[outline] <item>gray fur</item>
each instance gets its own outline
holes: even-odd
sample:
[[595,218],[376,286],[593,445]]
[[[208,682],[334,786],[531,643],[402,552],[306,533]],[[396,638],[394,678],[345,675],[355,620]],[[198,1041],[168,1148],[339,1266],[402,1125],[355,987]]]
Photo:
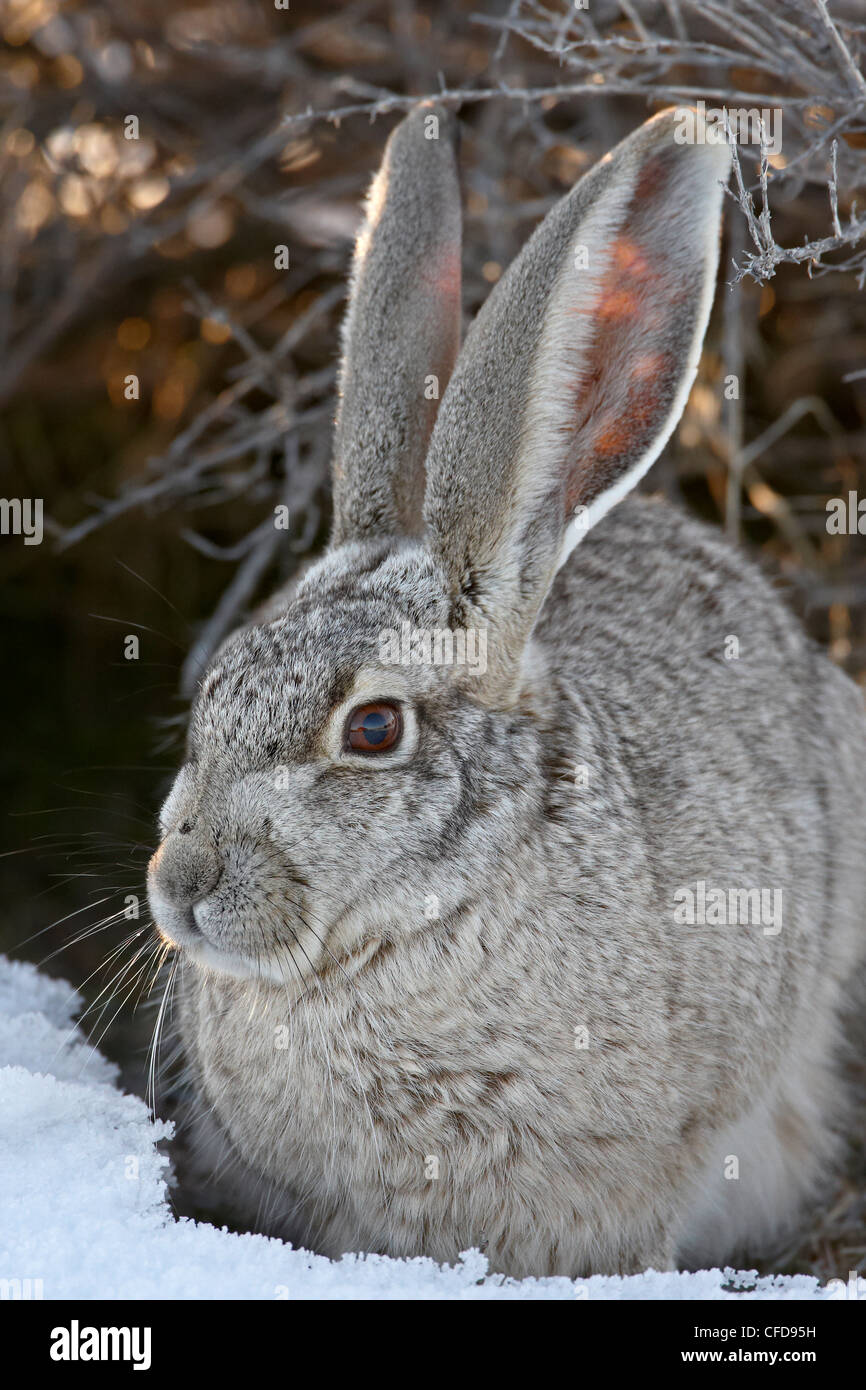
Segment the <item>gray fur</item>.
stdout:
[[[343,330],[344,354],[334,446],[334,545],[355,538],[418,532],[424,485],[424,460],[439,398],[450,376],[460,343],[460,262],[461,214],[451,118],[441,110],[421,105],[396,128],[387,145],[382,165],[368,196],[365,220],[357,243],[349,308]],[[436,376],[436,384],[425,393],[425,379]]]
[[[526,396],[512,397],[503,458],[472,465],[489,402],[466,397],[477,331],[468,338],[432,444],[426,538],[366,535],[338,545],[219,652],[192,709],[187,762],[165,807],[150,883],[155,920],[181,950],[181,1028],[196,1095],[200,1155],[251,1223],[327,1254],[361,1250],[453,1260],[472,1245],[486,1249],[493,1268],[517,1275],[608,1273],[725,1262],[784,1233],[835,1157],[843,1098],[835,1063],[840,1005],[863,948],[866,723],[858,690],[804,635],[764,576],[708,530],[661,503],[633,496],[601,519],[551,576],[568,518],[560,497],[577,475],[592,490],[591,471],[549,440],[540,452],[549,511],[536,516],[537,490],[510,486]],[[471,605],[489,622],[495,651],[487,674],[380,660],[383,629],[445,627]],[[715,887],[782,889],[783,927],[678,925],[674,893],[701,880]],[[395,751],[369,759],[343,752],[340,731],[353,704],[373,697],[402,701],[407,731]],[[526,562],[523,588],[495,539],[507,532]],[[700,205],[694,204],[696,261],[712,274]],[[442,462],[462,420],[460,473]],[[454,583],[460,549],[468,555],[472,584]],[[520,516],[496,500],[497,477]],[[619,150],[601,184],[618,179]],[[731,1155],[739,1161],[739,1179],[724,1176]],[[524,345],[530,363],[544,333]]]

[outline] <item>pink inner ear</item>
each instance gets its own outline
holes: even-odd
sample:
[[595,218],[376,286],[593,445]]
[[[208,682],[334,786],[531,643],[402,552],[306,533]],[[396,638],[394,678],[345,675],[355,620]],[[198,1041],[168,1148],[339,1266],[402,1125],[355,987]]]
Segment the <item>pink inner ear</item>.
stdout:
[[575,385],[573,419],[575,428],[567,456],[566,504],[569,510],[589,503],[627,471],[647,452],[670,410],[683,367],[676,352],[683,302],[691,291],[690,280],[667,238],[678,235],[676,228],[665,229],[659,207],[659,189],[669,183],[669,164],[661,155],[651,160],[642,172],[621,232],[609,247],[606,269],[592,309],[576,311],[589,314],[594,330],[589,355],[592,369]]
[[430,359],[424,368],[438,378],[440,396],[431,402],[425,401],[425,407],[420,413],[419,428],[422,432],[422,442],[426,445],[434,426],[438,404],[451,376],[460,345],[461,254],[459,246],[442,245],[419,268],[419,279],[425,288],[425,299],[419,307],[419,313],[426,311],[431,318],[438,321]]
[[419,266],[419,278],[438,296],[450,303],[461,294],[461,256],[459,247],[443,246],[424,263]]

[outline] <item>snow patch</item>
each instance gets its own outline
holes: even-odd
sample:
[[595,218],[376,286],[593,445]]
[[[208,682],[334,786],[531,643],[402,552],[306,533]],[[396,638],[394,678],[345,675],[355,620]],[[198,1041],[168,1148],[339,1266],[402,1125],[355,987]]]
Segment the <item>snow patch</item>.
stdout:
[[73,987],[40,974],[32,965],[0,959],[0,1279],[41,1280],[45,1299],[415,1299],[434,1300],[547,1299],[684,1300],[813,1299],[831,1296],[811,1276],[764,1277],[716,1270],[693,1273],[646,1273],[640,1276],[511,1280],[487,1272],[487,1260],[477,1251],[465,1252],[455,1266],[440,1266],[428,1259],[397,1260],[362,1253],[333,1261],[258,1235],[240,1235],[189,1220],[174,1220],[168,1201],[166,1158],[155,1148],[171,1127],[152,1120],[143,1101],[116,1089],[116,1068],[88,1045],[71,1023],[82,1002]]

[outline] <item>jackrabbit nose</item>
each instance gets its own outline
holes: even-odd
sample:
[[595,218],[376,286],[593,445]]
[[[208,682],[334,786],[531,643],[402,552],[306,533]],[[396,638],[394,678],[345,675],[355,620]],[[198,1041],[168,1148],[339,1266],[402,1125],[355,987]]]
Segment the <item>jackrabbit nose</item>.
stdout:
[[221,875],[222,867],[213,849],[200,838],[183,828],[179,831],[173,831],[164,840],[150,862],[149,873],[151,884],[157,888],[163,896],[178,905],[190,906],[206,897],[216,885]]

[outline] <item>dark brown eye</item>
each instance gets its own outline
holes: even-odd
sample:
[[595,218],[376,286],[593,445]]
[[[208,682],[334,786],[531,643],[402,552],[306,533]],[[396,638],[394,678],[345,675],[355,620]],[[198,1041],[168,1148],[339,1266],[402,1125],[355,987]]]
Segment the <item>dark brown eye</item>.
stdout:
[[368,753],[377,753],[393,748],[399,740],[402,733],[402,718],[398,707],[390,703],[376,702],[357,707],[349,718],[346,736],[347,747],[353,750]]

